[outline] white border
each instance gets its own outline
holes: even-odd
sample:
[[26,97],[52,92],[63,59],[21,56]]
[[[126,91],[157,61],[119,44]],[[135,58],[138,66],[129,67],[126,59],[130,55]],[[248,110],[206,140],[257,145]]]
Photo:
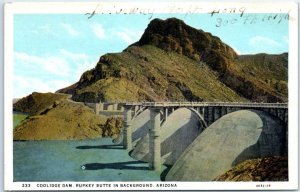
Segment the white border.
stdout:
[[13,129],[12,120],[13,119],[12,112],[12,80],[13,72],[12,74],[13,62],[13,33],[12,35],[13,29],[13,17],[11,4],[6,4],[4,10],[4,68],[4,124],[4,163],[4,188],[7,189],[6,187],[11,185],[12,179],[13,179],[12,175],[13,165],[13,135],[12,131],[8,131]]
[[[298,96],[298,8],[296,3],[290,2],[264,2],[248,3],[226,2],[214,2],[210,3],[206,2],[132,2],[71,2],[61,2],[49,3],[45,2],[35,3],[21,3],[10,3],[5,5],[4,16],[4,41],[5,45],[4,50],[4,60],[5,64],[4,75],[4,106],[5,110],[4,123],[5,127],[4,140],[4,149],[5,157],[4,162],[5,190],[102,190],[195,190],[230,190],[234,189],[247,190],[297,189],[298,187]],[[136,188],[131,187],[117,188],[110,187],[98,188],[94,187],[90,188],[77,188],[76,183],[102,184],[131,183],[129,184],[148,183],[148,182],[65,182],[73,185],[73,188],[64,188],[38,187],[37,184],[62,184],[59,182],[13,182],[13,138],[12,131],[7,131],[12,129],[12,89],[13,47],[13,14],[20,13],[34,14],[39,13],[90,13],[97,7],[96,13],[102,12],[106,13],[119,11],[122,7],[123,12],[130,12],[134,7],[138,7],[145,12],[164,13],[185,13],[191,10],[191,6],[196,13],[207,13],[219,8],[230,7],[247,7],[247,13],[274,13],[290,11],[289,32],[289,127],[289,136],[288,140],[289,150],[289,182],[151,182],[155,186],[162,183],[164,184],[177,183],[177,188],[170,187]],[[23,188],[21,184],[30,184],[31,188]],[[261,184],[265,187],[256,187]]]
[[139,8],[137,12],[143,11],[145,13],[193,13],[191,12],[200,13],[208,13],[214,10],[220,9],[221,11],[225,8],[229,9],[230,8],[239,8],[246,7],[248,13],[285,13],[291,10],[291,14],[296,18],[297,14],[297,4],[292,2],[259,2],[254,3],[230,2],[208,2],[176,1],[148,2],[150,1],[142,2],[121,2],[115,1],[109,2],[102,2],[22,2],[12,3],[10,7],[12,8],[13,13],[24,14],[28,13],[29,14],[39,14],[50,13],[54,14],[65,13],[85,13],[94,11],[96,9],[98,13],[118,13],[122,9],[122,13],[130,13],[133,8]]

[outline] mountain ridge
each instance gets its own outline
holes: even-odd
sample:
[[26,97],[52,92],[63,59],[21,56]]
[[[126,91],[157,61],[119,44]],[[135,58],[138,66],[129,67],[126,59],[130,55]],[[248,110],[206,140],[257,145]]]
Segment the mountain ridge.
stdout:
[[[228,45],[222,42],[220,38],[206,32],[199,30],[187,25],[181,20],[174,18],[164,20],[155,19],[150,22],[144,33],[139,41],[131,45],[120,53],[109,53],[101,56],[95,68],[84,72],[79,81],[70,86],[57,91],[59,92],[73,94],[72,99],[79,101],[93,102],[106,101],[242,101],[265,102],[287,102],[287,60],[283,60],[287,55],[280,56],[283,58],[275,60],[269,59],[270,66],[265,65],[263,59],[256,59],[261,55],[247,56],[240,56]],[[268,69],[272,69],[273,64],[278,67],[277,71],[280,71],[281,77],[277,76]],[[216,86],[221,90],[215,90]],[[260,67],[261,63],[265,68]],[[183,70],[186,76],[184,78]]]

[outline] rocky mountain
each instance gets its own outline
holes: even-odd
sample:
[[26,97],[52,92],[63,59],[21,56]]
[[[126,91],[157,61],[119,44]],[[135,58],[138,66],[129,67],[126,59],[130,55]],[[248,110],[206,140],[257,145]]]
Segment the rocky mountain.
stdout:
[[194,28],[187,25],[182,21],[175,18],[171,18],[165,20],[155,19],[150,22],[144,33],[139,41],[131,45],[120,53],[109,53],[101,56],[95,68],[85,72],[78,82],[66,88],[60,90],[57,92],[72,94],[72,99],[79,101],[93,102],[106,101],[238,101],[273,102],[287,102],[287,54],[275,55],[269,55],[263,54],[239,56],[230,46],[226,44],[219,38],[209,33]]

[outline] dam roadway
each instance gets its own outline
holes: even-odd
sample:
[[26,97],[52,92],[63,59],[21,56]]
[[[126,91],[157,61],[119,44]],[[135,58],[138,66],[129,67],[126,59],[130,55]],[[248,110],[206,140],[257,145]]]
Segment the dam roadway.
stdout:
[[120,103],[126,106],[137,106],[156,107],[196,107],[213,106],[218,107],[216,106],[233,107],[239,107],[246,108],[250,107],[257,108],[283,108],[287,109],[289,104],[285,103],[253,103],[235,102],[128,102],[124,103]]

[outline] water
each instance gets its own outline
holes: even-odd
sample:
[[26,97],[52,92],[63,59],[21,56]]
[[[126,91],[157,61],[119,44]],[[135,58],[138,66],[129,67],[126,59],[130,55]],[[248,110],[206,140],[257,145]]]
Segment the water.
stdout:
[[[19,142],[15,141],[13,145],[14,161],[13,159],[14,169],[14,181],[160,181],[160,173],[148,169],[148,163],[137,161],[132,158],[128,155],[128,151],[124,150],[121,146],[113,144],[110,138],[103,138],[101,139],[88,140],[56,141],[31,141]],[[81,169],[83,165],[85,169]]]

